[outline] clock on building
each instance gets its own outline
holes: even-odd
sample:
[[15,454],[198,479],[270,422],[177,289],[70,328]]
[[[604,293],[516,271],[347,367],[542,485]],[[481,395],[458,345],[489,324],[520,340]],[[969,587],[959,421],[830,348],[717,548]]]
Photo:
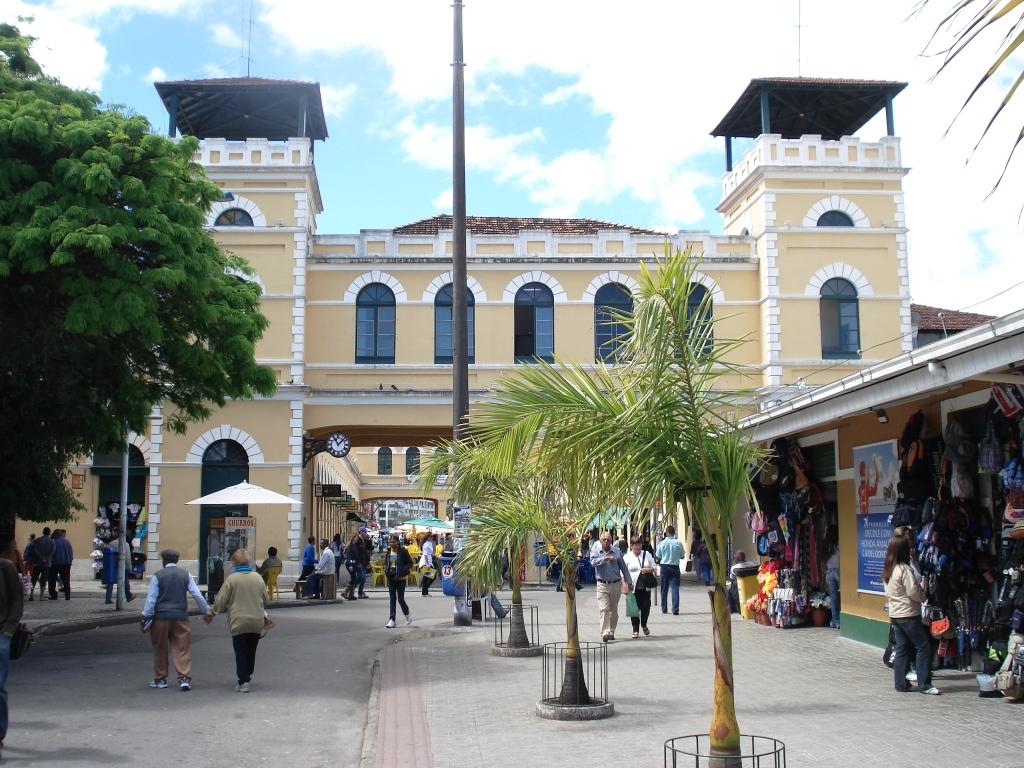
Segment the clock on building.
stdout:
[[326,447],[327,451],[333,456],[339,458],[346,456],[350,452],[351,444],[349,439],[344,433],[336,432],[327,437]]

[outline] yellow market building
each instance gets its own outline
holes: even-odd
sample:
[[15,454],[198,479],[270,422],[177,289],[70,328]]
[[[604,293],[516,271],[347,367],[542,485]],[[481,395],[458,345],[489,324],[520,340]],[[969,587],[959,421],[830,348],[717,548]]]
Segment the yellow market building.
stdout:
[[[157,89],[169,112],[169,134],[195,135],[202,141],[195,160],[225,193],[209,213],[208,226],[219,244],[250,262],[263,293],[262,309],[271,322],[256,357],[277,372],[278,392],[266,399],[232,402],[181,436],[164,430],[158,407],[147,435],[132,435],[131,501],[145,510],[146,536],[139,543],[152,562],[160,549],[172,545],[201,575],[234,516],[254,517],[257,552],[275,545],[292,573],[308,535],[330,537],[356,511],[384,524],[436,510],[443,518],[448,498],[443,490],[424,500],[417,484],[418,466],[434,438],[451,435],[451,216],[437,216],[394,227],[341,235],[317,232],[317,217],[322,211],[314,148],[328,133],[317,83],[242,78],[157,83]],[[727,170],[722,178],[722,235],[697,230],[668,233],[588,219],[468,217],[468,286],[471,303],[470,398],[478,403],[501,375],[538,357],[594,361],[611,353],[610,330],[595,321],[608,306],[628,306],[641,264],[653,266],[666,247],[692,251],[701,290],[711,294],[716,335],[749,340],[732,354],[741,380],[765,407],[792,391],[816,387],[911,350],[911,314],[900,144],[893,131],[892,100],[903,83],[799,79],[753,80],[713,133],[727,138]],[[119,457],[95,456],[72,468],[71,486],[90,512],[67,524],[79,576],[91,569],[94,509],[118,498]],[[185,502],[244,479],[294,498],[293,507],[193,507]],[[887,113],[888,135],[868,143],[853,134],[881,109]],[[733,163],[733,138],[745,140],[746,152]]]

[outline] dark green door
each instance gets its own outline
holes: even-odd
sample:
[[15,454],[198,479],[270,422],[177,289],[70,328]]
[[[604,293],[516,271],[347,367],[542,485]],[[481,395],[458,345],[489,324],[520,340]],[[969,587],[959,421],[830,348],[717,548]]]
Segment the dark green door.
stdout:
[[[249,474],[248,456],[243,447],[234,440],[220,440],[210,445],[204,453],[202,464],[201,491],[199,495],[204,496],[248,480]],[[223,567],[223,517],[247,516],[247,505],[203,505],[200,509],[199,534],[199,583],[209,584],[209,572]]]

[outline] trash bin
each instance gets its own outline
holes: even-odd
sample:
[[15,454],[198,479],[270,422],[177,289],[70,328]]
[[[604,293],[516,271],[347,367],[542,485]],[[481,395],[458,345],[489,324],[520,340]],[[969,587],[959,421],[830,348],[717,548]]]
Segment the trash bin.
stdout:
[[743,619],[751,619],[751,614],[746,605],[747,601],[758,591],[758,586],[757,577],[759,570],[759,565],[755,564],[739,566],[733,568],[733,575],[737,582],[738,588],[740,612]]
[[147,554],[143,552],[134,552],[131,556],[131,578],[140,579],[144,578],[147,559]]
[[456,554],[452,552],[443,552],[440,557],[441,567],[442,592],[445,596],[454,597],[466,596],[466,582],[456,579],[455,569],[454,565],[457,558]]
[[547,568],[550,563],[546,542],[538,541],[534,543],[534,563],[536,567],[543,568]]
[[579,584],[596,584],[596,576],[594,568],[589,559],[585,558],[579,558],[577,566],[577,575]]

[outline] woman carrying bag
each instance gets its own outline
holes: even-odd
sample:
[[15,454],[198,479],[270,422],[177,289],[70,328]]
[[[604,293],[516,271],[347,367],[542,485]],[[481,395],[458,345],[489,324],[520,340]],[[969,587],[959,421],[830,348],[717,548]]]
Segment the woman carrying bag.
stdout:
[[389,618],[385,628],[395,628],[396,603],[401,607],[407,626],[412,624],[412,618],[404,596],[407,577],[412,567],[412,559],[407,549],[401,545],[397,534],[392,533],[389,538],[389,548],[385,555],[386,576],[389,593]]
[[642,541],[640,537],[632,537],[630,550],[623,558],[635,586],[634,592],[626,598],[635,596],[636,603],[639,610],[639,616],[630,616],[633,628],[632,638],[637,640],[640,636],[640,629],[646,635],[651,635],[647,624],[651,608],[651,590],[658,585],[655,575],[656,562],[653,556],[642,548]]
[[918,577],[911,565],[910,540],[903,536],[894,536],[889,543],[882,572],[889,609],[889,615],[895,639],[894,676],[896,691],[906,692],[911,690],[906,677],[911,646],[915,649],[918,691],[923,694],[937,695],[941,692],[931,684],[930,662],[932,654],[931,639],[921,620],[922,611],[921,604],[927,599]]

